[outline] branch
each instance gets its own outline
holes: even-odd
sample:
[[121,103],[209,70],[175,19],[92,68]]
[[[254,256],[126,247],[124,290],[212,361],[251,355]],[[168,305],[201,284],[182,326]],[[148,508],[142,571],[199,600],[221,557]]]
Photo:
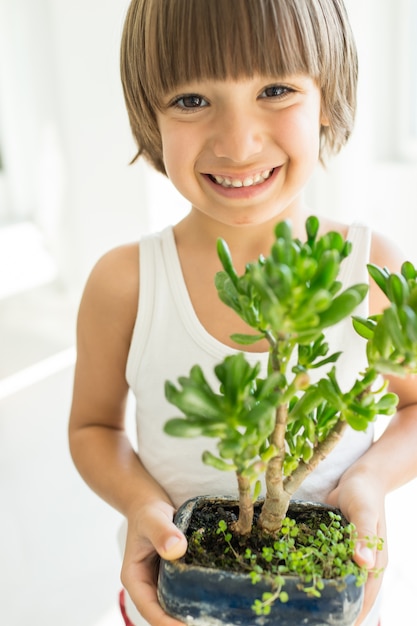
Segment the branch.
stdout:
[[284,489],[289,495],[291,497],[304,481],[309,474],[314,471],[321,461],[323,461],[337,445],[341,439],[347,427],[347,422],[340,420],[325,439],[316,447],[312,457],[308,463],[302,461],[291,475],[286,477],[284,480]]
[[249,479],[238,473],[237,475],[239,492],[239,515],[238,519],[231,527],[232,531],[240,535],[247,535],[251,533],[253,520],[254,508],[251,491],[251,484]]

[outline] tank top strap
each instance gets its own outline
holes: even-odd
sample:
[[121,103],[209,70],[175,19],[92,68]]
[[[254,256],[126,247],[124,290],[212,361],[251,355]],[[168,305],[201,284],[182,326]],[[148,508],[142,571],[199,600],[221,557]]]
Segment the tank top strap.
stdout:
[[361,282],[369,282],[367,267],[370,257],[370,252],[372,236],[372,231],[367,225],[360,223],[353,223],[349,228],[347,238],[352,244],[352,250],[350,255],[343,262],[340,273],[340,280],[345,287]]
[[163,231],[146,236],[140,240],[139,247],[139,293],[138,312],[134,327],[126,368],[126,375],[128,381],[133,379],[137,370],[141,356],[145,350],[147,341],[151,330],[154,317],[156,299],[157,283],[157,276],[160,283],[164,278],[165,274],[163,270],[164,263],[162,249],[162,237],[168,235],[172,227],[168,227]]

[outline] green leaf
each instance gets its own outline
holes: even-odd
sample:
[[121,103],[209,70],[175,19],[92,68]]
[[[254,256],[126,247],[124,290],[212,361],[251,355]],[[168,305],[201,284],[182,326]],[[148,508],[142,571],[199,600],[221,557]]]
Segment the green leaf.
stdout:
[[352,313],[356,307],[360,304],[365,297],[368,291],[368,285],[364,284],[358,284],[348,288],[340,294],[336,296],[331,305],[328,309],[320,314],[320,328],[326,328],[334,325]]
[[383,316],[381,315],[376,326],[374,336],[370,345],[371,349],[373,346],[379,354],[383,359],[387,359],[390,353],[392,348],[392,344],[390,335],[386,324],[380,322]]
[[177,437],[187,438],[191,438],[200,436],[203,434],[203,430],[200,425],[187,421],[183,418],[172,418],[165,423],[164,428],[164,432],[169,435]]
[[393,344],[398,351],[403,352],[406,350],[407,344],[406,339],[403,334],[401,324],[398,315],[397,309],[394,305],[384,310],[382,320],[386,327]]
[[367,264],[368,272],[380,289],[388,296],[387,280],[389,275],[389,271],[385,268],[382,268],[374,264]]
[[405,302],[409,295],[409,288],[406,279],[400,274],[389,274],[387,281],[387,288],[388,296],[391,302],[395,303],[398,307],[402,306]]
[[317,236],[319,228],[319,221],[317,217],[312,215],[307,218],[305,226],[307,236],[308,244],[311,245],[313,244]]
[[355,330],[360,336],[368,340],[373,339],[376,325],[376,320],[368,318],[363,318],[355,315],[352,319],[352,323]]
[[368,427],[370,421],[373,421],[374,416],[370,419],[353,412],[349,411],[344,416],[346,420],[350,427],[357,431],[365,431]]
[[260,497],[262,489],[262,484],[260,480],[257,480],[254,487],[252,501],[254,502]]
[[406,280],[413,281],[417,278],[417,271],[413,264],[409,261],[405,261],[402,266],[401,269],[401,273],[404,277]]
[[231,339],[237,343],[244,345],[251,345],[265,338],[266,337],[262,334],[258,335],[252,335],[239,333],[235,333],[231,335]]
[[406,333],[409,340],[414,343],[417,343],[417,316],[413,309],[405,305],[402,310],[402,314],[404,322],[405,328]]
[[224,239],[219,238],[217,241],[217,253],[223,267],[225,271],[235,285],[237,285],[238,281],[238,276],[234,267],[229,247],[228,246]]
[[387,393],[382,396],[376,404],[375,407],[379,415],[380,414],[391,415],[395,413],[399,401],[399,397],[393,393]]
[[177,389],[173,384],[168,381],[165,384],[165,395],[168,401],[172,403],[186,415],[196,416],[211,419],[218,419],[221,414],[214,392],[208,393],[205,389],[189,384],[187,379],[182,378],[183,384],[183,389]]
[[327,364],[336,362],[340,356],[341,356],[342,352],[336,352],[328,357],[312,364],[311,367],[313,369],[321,367]]
[[229,440],[231,439],[220,441],[218,447],[220,455],[223,459],[236,459],[237,455],[241,453],[243,444],[241,433],[235,440]]
[[209,451],[205,451],[202,456],[202,459],[205,464],[213,467],[221,471],[236,471],[236,467],[234,464],[228,463],[219,458],[215,456]]
[[343,407],[343,395],[334,378],[330,377],[326,379],[322,379],[318,382],[318,386],[323,397],[330,405],[340,411]]
[[282,221],[277,223],[274,230],[275,235],[276,239],[282,238],[286,240],[290,240],[292,237],[292,233],[291,222],[288,220],[284,220]]
[[264,423],[264,427],[262,429],[262,435],[266,429],[266,434],[269,435],[273,430],[275,423],[275,416],[274,405],[267,402],[262,402],[254,405],[252,409],[246,413],[246,414],[241,420],[242,423],[249,426]]
[[303,393],[291,409],[289,416],[291,420],[297,417],[309,414],[312,411],[322,402],[325,396],[320,388],[316,385],[312,385]]
[[[375,367],[381,374],[394,376],[403,377],[408,374],[407,368],[403,366],[405,365],[395,363],[388,358],[381,358],[383,357],[375,359]],[[412,371],[411,373],[415,374],[417,371]]]
[[332,300],[330,292],[327,289],[321,288],[312,295],[308,304],[308,308],[312,311],[319,313],[328,309],[331,304]]
[[335,250],[326,250],[322,255],[319,262],[315,276],[312,282],[312,286],[319,286],[327,290],[337,277],[340,268],[339,259],[339,253]]
[[220,300],[225,304],[234,310],[240,315],[241,313],[241,307],[239,298],[239,294],[235,286],[229,276],[224,272],[218,272],[215,277],[215,284]]

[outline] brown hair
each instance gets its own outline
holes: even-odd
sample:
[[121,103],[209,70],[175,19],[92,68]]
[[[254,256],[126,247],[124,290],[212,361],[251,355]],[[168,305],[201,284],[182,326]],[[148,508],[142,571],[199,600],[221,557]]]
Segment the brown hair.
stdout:
[[159,172],[165,173],[160,135],[156,119],[156,113],[165,95],[183,83],[201,79],[218,79],[251,77],[257,74],[279,77],[297,73],[304,73],[315,79],[321,91],[322,110],[330,125],[321,127],[321,160],[326,153],[336,154],[346,142],[352,131],[356,107],[357,57],[355,44],[342,0],[132,0],[126,16],[121,47],[121,76],[130,123],[138,148],[134,161],[143,154]]

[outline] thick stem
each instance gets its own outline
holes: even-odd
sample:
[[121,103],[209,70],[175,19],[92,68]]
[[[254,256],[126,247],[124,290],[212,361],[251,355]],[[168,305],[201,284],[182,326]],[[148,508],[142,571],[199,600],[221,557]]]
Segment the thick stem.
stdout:
[[247,478],[239,474],[237,475],[239,492],[239,516],[237,521],[232,526],[232,531],[240,535],[247,535],[251,533],[253,521],[254,508],[251,491],[251,484],[248,478]]
[[284,490],[283,479],[283,465],[285,458],[285,437],[288,415],[288,407],[285,405],[281,405],[277,408],[276,417],[276,424],[271,438],[271,442],[278,452],[268,463],[265,477],[266,481],[266,495],[265,500],[259,520],[259,525],[265,530],[272,533],[279,530],[288,508],[289,498]]
[[312,457],[308,463],[301,462],[293,473],[284,479],[284,487],[290,498],[304,481],[309,474],[318,466],[320,462],[326,458],[339,442],[347,426],[347,421],[339,421],[328,435],[325,440],[320,443],[315,450]]

